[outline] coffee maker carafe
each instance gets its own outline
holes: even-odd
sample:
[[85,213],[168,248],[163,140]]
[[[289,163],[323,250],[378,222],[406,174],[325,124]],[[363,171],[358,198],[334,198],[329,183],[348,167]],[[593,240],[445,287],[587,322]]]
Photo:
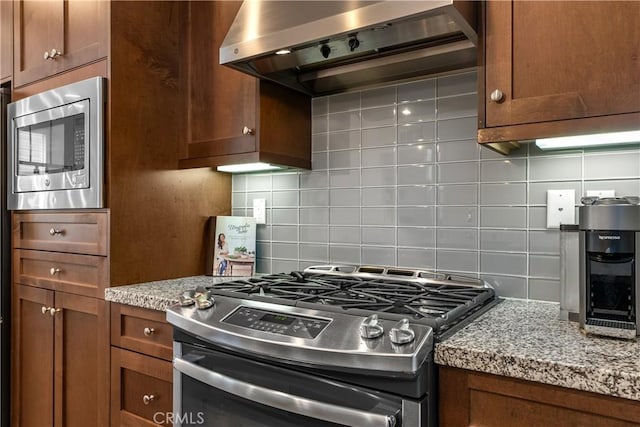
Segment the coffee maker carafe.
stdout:
[[640,275],[638,271],[638,260],[640,256],[640,207],[638,197],[608,198],[582,198],[583,206],[579,207],[580,251],[580,325],[585,333],[622,338],[635,339],[640,330],[639,326],[638,311],[640,307]]

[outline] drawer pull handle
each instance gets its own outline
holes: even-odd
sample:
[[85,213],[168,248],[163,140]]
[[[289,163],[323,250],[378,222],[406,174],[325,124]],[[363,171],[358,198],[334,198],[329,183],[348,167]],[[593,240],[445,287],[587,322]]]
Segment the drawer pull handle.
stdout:
[[155,396],[153,395],[144,395],[142,399],[144,404],[144,405],[148,405],[155,400]]
[[59,308],[57,309],[52,307],[52,308],[49,309],[49,312],[50,316],[54,317],[56,313],[60,312],[63,310]]
[[59,235],[63,235],[65,230],[52,228],[49,230],[49,234],[52,236]]
[[143,331],[144,335],[146,336],[150,336],[155,333],[155,329],[153,328],[145,327]]
[[53,267],[50,269],[50,273],[53,277],[54,276],[62,271],[58,268]]

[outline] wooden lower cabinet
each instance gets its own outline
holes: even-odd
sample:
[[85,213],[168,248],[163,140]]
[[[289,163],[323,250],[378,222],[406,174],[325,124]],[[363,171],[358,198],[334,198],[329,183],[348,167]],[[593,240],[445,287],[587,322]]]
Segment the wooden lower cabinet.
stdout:
[[108,307],[105,301],[87,297],[14,284],[13,308],[12,411],[12,425],[21,427],[64,426],[107,426],[109,421],[108,371],[109,367],[108,342]]
[[580,426],[599,427],[628,427],[640,425],[640,403],[636,401],[608,396],[499,376],[446,367],[439,367],[439,427],[460,427],[464,426],[487,427],[532,427],[549,426],[576,427]]
[[172,362],[115,347],[111,347],[111,423],[112,427],[127,426],[138,426],[171,425],[173,395],[172,390]]

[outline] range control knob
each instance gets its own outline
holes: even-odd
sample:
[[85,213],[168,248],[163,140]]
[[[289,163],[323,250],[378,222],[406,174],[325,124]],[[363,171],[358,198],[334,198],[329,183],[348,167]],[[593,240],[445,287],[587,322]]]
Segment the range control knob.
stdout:
[[368,339],[372,339],[380,337],[384,332],[384,330],[381,324],[379,324],[377,314],[373,314],[365,319],[360,326],[360,334],[362,338]]
[[401,320],[393,326],[389,333],[391,342],[398,345],[407,344],[412,342],[415,338],[415,333],[409,326],[409,322],[406,318]]

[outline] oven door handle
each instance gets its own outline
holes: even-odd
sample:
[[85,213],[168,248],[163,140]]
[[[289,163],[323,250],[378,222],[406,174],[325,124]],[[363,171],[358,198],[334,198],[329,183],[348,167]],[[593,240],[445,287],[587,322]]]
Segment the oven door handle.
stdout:
[[258,403],[274,408],[323,421],[355,427],[394,427],[396,423],[396,417],[393,413],[388,415],[376,414],[365,411],[322,402],[270,389],[238,380],[222,374],[212,371],[177,357],[173,361],[174,368],[181,373],[222,391]]

